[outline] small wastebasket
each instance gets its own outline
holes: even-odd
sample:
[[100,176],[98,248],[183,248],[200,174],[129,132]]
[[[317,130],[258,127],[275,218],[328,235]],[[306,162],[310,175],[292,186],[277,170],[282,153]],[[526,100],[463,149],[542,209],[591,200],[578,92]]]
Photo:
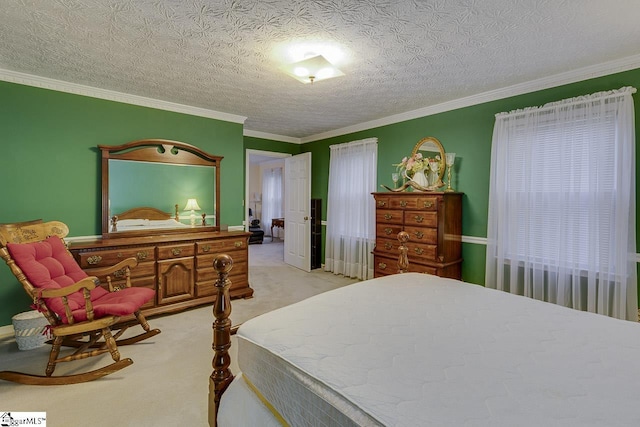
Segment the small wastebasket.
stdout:
[[17,314],[12,317],[12,322],[15,333],[15,337],[19,350],[30,350],[42,346],[47,340],[46,334],[44,334],[45,328],[49,323],[43,314],[36,310]]

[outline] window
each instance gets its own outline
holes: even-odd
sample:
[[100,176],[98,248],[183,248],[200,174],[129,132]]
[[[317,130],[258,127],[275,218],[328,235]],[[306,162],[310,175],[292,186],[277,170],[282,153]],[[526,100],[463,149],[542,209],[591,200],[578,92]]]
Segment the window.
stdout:
[[283,190],[282,167],[277,167],[275,168],[267,168],[263,170],[262,181],[262,210],[263,227],[267,230],[272,221],[273,218],[279,218],[283,217]]
[[632,87],[566,100],[546,105],[497,115],[493,138],[489,211],[486,286],[572,307],[617,317],[637,320],[637,294],[635,254],[635,162]]
[[327,225],[325,259],[325,270],[351,277],[365,279],[373,277],[373,248],[375,244],[375,203],[371,193],[376,191],[377,171],[377,138],[363,140],[331,146],[327,206]]

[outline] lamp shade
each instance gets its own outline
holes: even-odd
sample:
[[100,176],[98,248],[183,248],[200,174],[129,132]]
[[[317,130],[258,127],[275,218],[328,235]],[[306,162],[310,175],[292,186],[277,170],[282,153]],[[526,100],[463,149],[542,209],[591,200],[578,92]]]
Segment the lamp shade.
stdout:
[[451,166],[453,165],[455,161],[456,153],[447,152],[445,155],[446,157],[446,164],[447,166]]
[[192,199],[188,199],[187,203],[184,209],[186,211],[197,211],[201,210],[201,209],[198,204],[196,199],[194,198],[190,198]]

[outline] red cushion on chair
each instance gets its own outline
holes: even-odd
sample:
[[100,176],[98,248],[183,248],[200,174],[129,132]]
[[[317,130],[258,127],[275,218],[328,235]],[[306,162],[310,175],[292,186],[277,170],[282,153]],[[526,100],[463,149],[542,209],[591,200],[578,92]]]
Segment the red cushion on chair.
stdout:
[[[68,286],[88,277],[69,253],[61,239],[55,235],[43,241],[23,244],[8,243],[7,247],[12,257],[34,287],[49,289],[55,289]],[[99,286],[91,291],[90,296],[94,309],[94,318],[100,318],[109,315],[125,315],[132,314],[153,297],[154,291],[147,288],[127,288],[115,293],[111,293]],[[82,321],[87,320],[83,293],[80,291],[68,296],[68,303],[76,321]],[[54,312],[58,314],[63,322],[67,323],[64,307],[61,298],[46,299],[47,306]]]
[[[132,314],[140,309],[141,306],[154,297],[155,291],[151,289],[142,287],[123,288],[120,291],[108,293],[93,301],[93,305],[95,317],[98,318],[108,315],[114,315],[123,316]],[[74,318],[80,320],[83,315],[86,319],[86,314],[83,310],[81,313],[74,313]]]

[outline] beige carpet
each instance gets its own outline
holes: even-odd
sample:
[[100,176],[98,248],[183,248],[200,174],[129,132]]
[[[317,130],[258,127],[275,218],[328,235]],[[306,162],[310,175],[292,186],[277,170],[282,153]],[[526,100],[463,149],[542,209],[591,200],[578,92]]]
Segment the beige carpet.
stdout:
[[[9,411],[46,411],[48,426],[207,426],[208,379],[212,369],[212,306],[207,306],[177,314],[149,319],[151,326],[162,329],[162,334],[136,345],[120,347],[121,356],[133,358],[133,365],[111,375],[89,383],[63,386],[24,386],[0,380],[0,414]],[[249,246],[250,282],[255,291],[253,299],[233,300],[231,317],[234,324],[239,324],[258,315],[326,291],[350,284],[355,280],[318,270],[306,273],[283,263],[283,243],[276,238],[275,242]],[[0,370],[13,370],[43,375],[50,347],[45,346],[33,350],[19,351],[13,337],[1,337],[0,342]],[[110,355],[104,355],[90,360],[59,364],[55,373],[73,373],[85,371],[110,363]],[[232,369],[237,372],[234,351]]]

